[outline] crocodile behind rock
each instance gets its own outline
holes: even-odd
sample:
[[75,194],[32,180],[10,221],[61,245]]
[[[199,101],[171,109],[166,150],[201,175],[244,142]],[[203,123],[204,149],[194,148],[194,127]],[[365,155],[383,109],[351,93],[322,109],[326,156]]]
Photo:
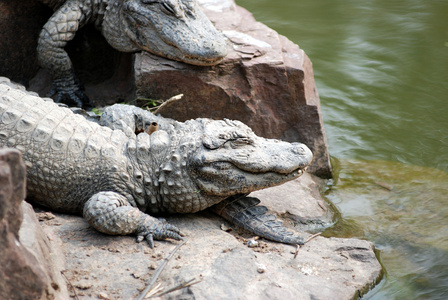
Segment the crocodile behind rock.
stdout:
[[57,94],[56,103],[65,100],[74,102],[77,106],[88,105],[88,98],[82,91],[74,73],[72,64],[64,48],[69,41],[73,39],[78,29],[89,23],[93,23],[101,32],[111,46],[122,52],[134,52],[143,50],[172,59],[195,65],[208,66],[218,64],[227,54],[226,40],[222,34],[216,30],[210,21],[201,10],[195,0],[39,0],[55,10],[53,15],[44,26],[38,39],[38,59],[41,66],[49,71],[53,78],[54,82],[52,93]]
[[[16,89],[10,84],[2,84],[0,79],[0,146],[16,148],[22,152],[27,169],[27,181],[28,199],[57,211],[82,214],[92,227],[107,234],[136,234],[141,239],[146,238],[152,247],[152,239],[181,238],[179,230],[175,227],[148,215],[160,213],[191,213],[206,209],[230,197],[281,184],[300,176],[312,159],[312,153],[305,145],[258,137],[245,125],[239,121],[202,119],[190,120],[184,123],[156,116],[135,106],[117,105],[110,107],[103,113],[100,125],[57,105],[51,101],[46,101],[23,90]],[[275,238],[269,233],[267,238],[290,243],[300,243],[300,239]],[[149,128],[155,122],[160,129],[149,135]],[[254,210],[255,217],[260,214]]]

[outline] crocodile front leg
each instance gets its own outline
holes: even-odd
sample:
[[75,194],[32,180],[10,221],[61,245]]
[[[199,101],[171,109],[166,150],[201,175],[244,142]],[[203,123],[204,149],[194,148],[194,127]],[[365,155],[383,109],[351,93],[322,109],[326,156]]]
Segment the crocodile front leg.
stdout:
[[75,76],[72,63],[67,53],[64,48],[68,42],[74,38],[76,31],[86,23],[86,17],[80,7],[79,1],[68,1],[56,11],[44,26],[39,36],[38,43],[37,52],[39,63],[43,68],[49,71],[53,79],[53,87],[49,96],[56,95],[56,102],[64,102],[68,104],[74,103],[80,107],[89,105],[89,100],[83,91]]
[[83,216],[92,227],[101,232],[112,235],[121,235],[136,234],[138,242],[146,239],[150,247],[154,247],[153,239],[160,240],[168,238],[178,240],[182,240],[179,229],[163,220],[159,220],[144,213],[137,208],[130,205],[124,196],[114,192],[101,192],[92,196],[84,205]]

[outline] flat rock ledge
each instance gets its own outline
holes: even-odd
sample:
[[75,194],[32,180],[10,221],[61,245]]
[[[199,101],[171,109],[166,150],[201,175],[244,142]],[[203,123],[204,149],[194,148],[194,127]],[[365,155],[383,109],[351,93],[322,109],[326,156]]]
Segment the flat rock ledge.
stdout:
[[[162,299],[353,299],[369,290],[380,279],[382,272],[381,267],[375,255],[372,243],[360,240],[316,237],[300,249],[295,259],[296,247],[259,240],[257,247],[249,248],[242,237],[221,229],[222,219],[207,213],[169,217],[168,221],[180,227],[187,236],[187,242],[179,249],[161,274],[158,280],[164,290],[191,280],[200,282],[188,288],[160,297]],[[177,242],[157,242],[155,249],[150,249],[146,243],[136,244],[134,237],[121,237],[105,236],[91,229],[81,217],[55,214],[53,219],[41,222],[42,228],[49,238],[51,244],[57,244],[62,250],[66,262],[64,266],[59,266],[67,280],[71,298],[76,296],[80,299],[135,299],[146,286],[154,274],[156,269],[175,247]],[[44,218],[48,218],[48,213],[44,213]]]
[[[179,227],[186,235],[187,242],[177,251],[159,277],[162,289],[167,289],[189,280],[199,281],[193,285],[157,298],[162,299],[353,299],[365,293],[382,278],[382,268],[375,255],[373,243],[363,240],[316,237],[297,250],[295,246],[281,244],[259,239],[255,247],[248,247],[248,240],[253,238],[233,227],[219,217],[206,211],[201,213],[169,216],[167,221]],[[0,158],[7,159],[8,164],[0,161],[0,179],[4,182],[0,199],[1,256],[0,299],[135,299],[145,288],[158,267],[179,242],[159,241],[154,249],[150,249],[146,243],[136,243],[133,236],[108,236],[95,231],[81,217],[54,213],[38,209],[36,214],[29,204],[18,200],[24,196],[24,166],[16,150],[1,150],[8,152],[6,156],[0,152]],[[305,173],[301,178],[277,187],[253,193],[273,212],[277,214],[289,228],[300,223],[301,227],[317,230],[332,224],[332,216],[318,192],[318,185],[311,175]],[[4,175],[11,170],[19,170],[19,176]],[[21,224],[19,240],[18,231],[22,209],[25,221]],[[14,186],[20,191],[13,198],[10,192]],[[19,266],[11,268],[7,261]],[[310,237],[309,233],[303,233],[305,238]]]

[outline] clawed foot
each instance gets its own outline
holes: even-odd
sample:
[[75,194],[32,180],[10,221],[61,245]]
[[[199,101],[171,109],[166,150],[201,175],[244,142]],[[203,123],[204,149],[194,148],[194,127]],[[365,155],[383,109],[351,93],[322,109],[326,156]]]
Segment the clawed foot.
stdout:
[[80,84],[71,82],[66,80],[55,80],[52,88],[48,96],[51,97],[56,95],[55,103],[64,103],[70,106],[74,106],[81,107],[85,109],[91,109],[90,100],[84,92],[82,87]]
[[176,240],[183,240],[182,236],[184,236],[176,226],[167,223],[165,219],[159,219],[149,218],[145,223],[139,230],[137,236],[137,242],[141,242],[145,239],[151,248],[155,247],[154,246],[154,240],[163,240],[169,238]]

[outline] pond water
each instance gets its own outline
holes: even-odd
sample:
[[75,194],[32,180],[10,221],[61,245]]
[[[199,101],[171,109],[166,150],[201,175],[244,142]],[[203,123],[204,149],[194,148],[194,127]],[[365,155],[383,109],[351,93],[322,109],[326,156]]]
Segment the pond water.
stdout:
[[237,0],[238,4],[250,10],[256,18],[298,44],[312,60],[316,82],[320,95],[325,126],[331,154],[335,162],[336,175],[325,196],[334,203],[341,213],[340,221],[325,235],[365,238],[375,243],[387,274],[379,286],[366,295],[364,299],[448,299],[448,43],[448,0],[423,1],[419,0],[330,0]]

